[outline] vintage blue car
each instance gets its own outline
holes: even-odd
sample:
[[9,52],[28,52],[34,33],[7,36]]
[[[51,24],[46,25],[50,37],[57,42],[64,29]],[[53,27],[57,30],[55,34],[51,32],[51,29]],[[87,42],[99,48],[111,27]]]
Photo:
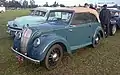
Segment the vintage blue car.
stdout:
[[23,31],[18,33],[15,38],[14,41],[13,47],[11,47],[12,51],[16,53],[18,55],[17,58],[23,58],[36,62],[41,63],[39,62],[44,62],[45,66],[48,70],[54,69],[59,63],[61,60],[63,56],[63,52],[66,52],[70,54],[72,53],[72,51],[86,46],[91,45],[94,47],[96,47],[99,43],[101,38],[104,38],[104,33],[102,29],[99,21],[98,14],[95,10],[87,8],[80,7],[76,8],[60,8],[56,7],[58,8],[50,8],[53,9],[57,9],[52,11],[49,14],[46,22],[35,27],[28,27],[23,30]]
[[33,27],[40,24],[40,23],[44,23],[46,20],[50,11],[55,9],[51,9],[47,7],[38,7],[33,9],[32,8],[30,15],[26,16],[18,17],[14,20],[12,21],[8,21],[7,28],[8,26],[8,28],[7,32],[10,33],[11,36],[13,36],[20,31],[25,27],[29,25],[29,27]]

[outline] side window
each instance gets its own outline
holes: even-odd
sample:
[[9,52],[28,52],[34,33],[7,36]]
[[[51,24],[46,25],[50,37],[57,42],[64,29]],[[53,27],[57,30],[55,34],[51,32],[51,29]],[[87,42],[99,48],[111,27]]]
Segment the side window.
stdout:
[[98,22],[98,20],[96,16],[94,14],[88,13],[88,17],[90,22]]
[[97,18],[95,17],[96,16],[90,13],[86,13],[88,12],[84,13],[76,13],[73,18],[72,23],[72,25],[77,24],[82,24],[92,22],[97,22]]

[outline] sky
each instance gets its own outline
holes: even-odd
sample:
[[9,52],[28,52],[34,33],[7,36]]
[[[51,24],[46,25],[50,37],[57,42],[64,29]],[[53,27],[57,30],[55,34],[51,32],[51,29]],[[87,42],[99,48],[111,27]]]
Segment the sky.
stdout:
[[[49,4],[49,5],[53,4],[55,1],[59,3],[60,4],[64,4],[68,6],[79,5],[79,4],[84,5],[84,3],[93,3],[94,4],[100,2],[114,2],[119,5],[120,5],[120,0],[35,0],[35,3],[39,5],[42,5],[46,3],[47,1]],[[19,1],[21,0],[16,0]],[[29,1],[31,0],[26,0]],[[10,0],[8,0],[8,1],[9,1]]]

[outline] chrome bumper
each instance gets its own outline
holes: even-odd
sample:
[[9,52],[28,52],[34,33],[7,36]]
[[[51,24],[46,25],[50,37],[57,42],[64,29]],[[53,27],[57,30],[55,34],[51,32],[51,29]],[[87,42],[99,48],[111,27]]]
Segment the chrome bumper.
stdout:
[[18,32],[22,30],[23,29],[20,30],[8,28],[9,29],[5,32],[10,33],[11,31],[14,32]]
[[17,54],[31,61],[35,62],[40,63],[40,60],[36,60],[24,55],[21,53],[15,50],[11,47],[11,50]]

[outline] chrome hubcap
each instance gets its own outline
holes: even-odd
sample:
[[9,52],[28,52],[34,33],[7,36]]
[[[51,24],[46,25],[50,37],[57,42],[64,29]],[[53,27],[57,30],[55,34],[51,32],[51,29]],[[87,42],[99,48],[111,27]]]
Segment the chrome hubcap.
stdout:
[[58,59],[58,55],[59,54],[55,53],[52,55],[53,61],[57,61]]
[[61,54],[60,53],[59,49],[54,49],[53,52],[52,50],[48,60],[49,62],[50,67],[51,66],[55,66],[59,60]]
[[115,34],[116,32],[116,28],[115,24],[112,28],[112,33]]
[[99,37],[96,37],[95,41],[97,45],[99,42]]

